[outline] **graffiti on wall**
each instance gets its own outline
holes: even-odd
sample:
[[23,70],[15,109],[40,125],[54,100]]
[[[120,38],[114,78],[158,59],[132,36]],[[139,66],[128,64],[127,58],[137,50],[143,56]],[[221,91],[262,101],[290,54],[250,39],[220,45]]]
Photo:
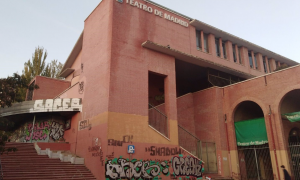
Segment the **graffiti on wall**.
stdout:
[[122,141],[120,140],[108,139],[108,145],[111,146],[119,146],[119,147],[123,146],[123,143],[132,143],[133,137],[133,135],[125,135],[124,137],[123,135],[123,139]]
[[162,147],[150,146],[152,147],[147,147],[145,148],[145,152],[150,152],[150,156],[171,156],[169,155],[173,156],[181,154],[185,153],[184,152],[181,148],[176,147],[174,148],[166,147]]
[[201,160],[191,157],[180,157],[175,156],[172,160],[172,166],[174,173],[172,173],[176,176],[189,176],[197,178],[202,178],[202,174],[204,170],[203,165]]
[[79,130],[81,130],[87,129],[91,130],[92,126],[89,122],[89,120],[81,120],[83,121],[79,121],[79,128],[78,126]]
[[121,158],[116,158],[112,160],[108,160],[106,163],[105,167],[106,171],[105,176],[106,174],[106,178],[113,180],[114,179],[136,179],[134,180],[143,179],[152,179],[158,177],[161,173],[166,176],[170,176],[169,170],[168,161],[161,161],[163,162],[137,160],[135,159],[131,160],[120,157]]
[[[128,179],[132,180],[149,179],[162,179],[158,176],[170,176],[171,179],[175,179],[180,178],[178,179],[186,178],[190,180],[202,179],[202,172],[205,171],[201,160],[189,156],[185,157],[181,155],[173,157],[170,161],[150,160],[139,160],[135,159],[131,160],[122,158],[122,156],[119,158],[115,158],[111,160],[106,161],[105,166],[105,177],[110,180],[117,179]],[[173,174],[171,171],[169,170],[173,170]]]
[[[47,142],[64,141],[63,137],[65,129],[64,130],[64,125],[63,121],[49,120],[44,120],[42,121],[37,121],[34,125],[34,127],[32,122],[28,123],[26,123],[14,132],[13,133],[11,137],[11,141],[14,142],[28,142],[32,139],[33,142]],[[33,133],[32,131],[33,128]]]

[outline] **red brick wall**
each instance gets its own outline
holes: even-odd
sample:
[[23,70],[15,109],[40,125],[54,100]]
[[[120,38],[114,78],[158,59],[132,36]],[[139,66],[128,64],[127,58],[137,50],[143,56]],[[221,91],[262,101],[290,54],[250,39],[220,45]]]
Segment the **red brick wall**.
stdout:
[[52,99],[69,87],[70,87],[70,82],[68,81],[60,80],[46,77],[40,76],[36,76],[35,78],[35,82],[39,87],[39,89],[35,89],[33,93],[33,97],[32,100],[45,99]]

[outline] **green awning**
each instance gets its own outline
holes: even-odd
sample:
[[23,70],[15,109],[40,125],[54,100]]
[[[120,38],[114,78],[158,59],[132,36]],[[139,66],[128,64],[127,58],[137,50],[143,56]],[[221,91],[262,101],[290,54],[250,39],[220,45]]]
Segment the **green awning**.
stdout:
[[268,143],[267,133],[266,130],[265,121],[263,117],[261,118],[252,119],[238,122],[235,122],[235,126],[237,145],[239,146],[243,146],[260,145]]
[[295,122],[300,121],[300,112],[292,112],[294,113],[289,113],[281,114],[284,116],[291,122]]

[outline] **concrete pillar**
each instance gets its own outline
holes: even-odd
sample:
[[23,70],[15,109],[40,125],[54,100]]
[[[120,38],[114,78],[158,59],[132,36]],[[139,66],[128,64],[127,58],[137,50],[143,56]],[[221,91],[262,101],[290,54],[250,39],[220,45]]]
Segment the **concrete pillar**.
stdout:
[[255,52],[251,51],[252,61],[253,65],[253,69],[256,69],[255,61],[254,57],[255,59],[254,53]]
[[266,63],[267,73],[270,73],[269,65],[268,58],[266,56],[262,59],[264,59]]
[[276,63],[274,59],[272,58],[268,60],[270,61],[269,62],[271,70],[269,71],[273,72],[274,72],[274,71],[276,68]]
[[233,50],[232,43],[231,41],[226,41],[225,46],[226,44],[226,51],[227,59],[232,62],[234,62],[233,54]]
[[258,65],[258,70],[261,70],[259,71],[264,72],[263,57],[261,53],[257,53],[256,56],[257,61]]
[[214,56],[216,56],[215,40],[215,36],[213,34],[209,34],[208,37],[208,47],[209,53],[213,55]]
[[241,47],[241,53],[242,63],[245,67],[249,68],[250,66],[249,61],[248,58],[249,60],[248,55],[248,49],[245,47]]
[[201,47],[202,47],[201,51],[204,51],[204,34],[202,30],[200,35],[201,37],[201,41],[200,44],[201,42]]

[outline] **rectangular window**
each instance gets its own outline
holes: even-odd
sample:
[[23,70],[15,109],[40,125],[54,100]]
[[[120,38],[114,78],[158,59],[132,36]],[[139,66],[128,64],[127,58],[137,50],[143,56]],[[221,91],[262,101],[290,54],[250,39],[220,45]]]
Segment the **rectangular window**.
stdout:
[[233,56],[234,62],[237,62],[236,50],[235,45],[232,45],[233,52]]
[[224,59],[227,59],[226,52],[226,45],[224,41],[222,41],[222,43],[223,55]]
[[208,47],[208,34],[204,34],[203,38],[204,42],[204,52],[209,52]]
[[252,54],[249,50],[248,52],[248,56],[249,62],[250,67],[253,68],[253,65]]
[[255,68],[258,69],[258,65],[256,55],[254,55],[254,58]]
[[264,57],[262,57],[263,60],[264,72],[267,73],[267,68],[266,61]]
[[219,39],[217,38],[215,38],[216,54],[219,58],[220,56],[220,48]]
[[242,59],[241,52],[241,48],[242,47],[238,48],[238,51],[239,55],[238,53],[239,57],[239,63],[242,64]]
[[199,49],[202,50],[202,44],[201,35],[201,31],[196,30],[196,43],[198,51]]

